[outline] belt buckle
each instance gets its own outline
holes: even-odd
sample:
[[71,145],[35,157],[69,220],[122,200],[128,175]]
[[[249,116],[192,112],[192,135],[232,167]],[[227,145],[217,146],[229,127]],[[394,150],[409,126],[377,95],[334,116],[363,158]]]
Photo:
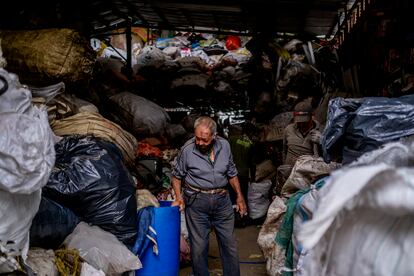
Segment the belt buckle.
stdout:
[[227,192],[226,190],[222,188],[220,188],[212,190],[212,194],[219,194],[221,195],[226,193]]
[[223,188],[219,188],[207,190],[195,187],[189,184],[187,184],[188,188],[189,188],[194,191],[201,193],[210,194],[210,195],[215,194],[222,194],[226,192],[227,191]]

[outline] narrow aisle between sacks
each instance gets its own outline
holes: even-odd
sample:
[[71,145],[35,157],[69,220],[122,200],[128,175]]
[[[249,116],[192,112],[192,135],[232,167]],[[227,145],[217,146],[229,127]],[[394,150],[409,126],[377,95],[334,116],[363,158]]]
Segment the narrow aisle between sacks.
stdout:
[[[241,276],[261,276],[267,275],[266,272],[265,260],[261,251],[257,244],[257,239],[260,229],[258,226],[253,225],[243,228],[236,228],[235,231],[239,249],[240,266]],[[223,275],[220,259],[219,250],[214,232],[210,234],[209,261],[209,270],[212,276],[219,276]],[[186,276],[191,275],[191,267],[185,267],[180,270],[180,276]]]

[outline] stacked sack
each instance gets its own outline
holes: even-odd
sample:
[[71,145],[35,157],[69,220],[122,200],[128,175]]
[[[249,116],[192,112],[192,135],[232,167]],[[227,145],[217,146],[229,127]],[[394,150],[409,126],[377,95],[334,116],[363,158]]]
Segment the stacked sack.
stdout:
[[29,246],[29,231],[33,218],[38,210],[41,199],[41,189],[47,182],[55,161],[54,140],[53,134],[50,128],[46,111],[38,109],[32,105],[30,91],[22,87],[16,75],[7,73],[4,69],[0,69],[0,119],[2,123],[0,127],[0,210],[1,217],[0,228],[0,256],[5,258],[0,258],[0,273],[6,273],[21,268],[16,258],[20,256],[25,261]]
[[22,81],[33,84],[42,84],[60,81],[69,82],[67,83],[90,79],[92,73],[96,55],[88,45],[87,40],[74,30],[68,29],[45,29],[41,30],[19,31],[0,31],[0,37],[2,41],[4,57],[7,59],[7,69],[19,75]]

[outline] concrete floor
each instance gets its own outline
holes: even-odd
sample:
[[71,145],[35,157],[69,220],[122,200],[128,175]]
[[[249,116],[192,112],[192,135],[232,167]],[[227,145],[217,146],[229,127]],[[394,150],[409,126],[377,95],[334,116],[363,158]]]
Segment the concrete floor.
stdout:
[[[257,244],[257,239],[260,228],[257,226],[248,226],[248,227],[236,229],[236,237],[238,241],[239,250],[240,268],[242,276],[263,276],[267,275],[263,256]],[[210,236],[209,259],[209,269],[212,276],[223,276],[218,247],[215,234],[211,232]],[[185,267],[180,270],[180,276],[186,276],[190,275],[192,271],[191,267]]]

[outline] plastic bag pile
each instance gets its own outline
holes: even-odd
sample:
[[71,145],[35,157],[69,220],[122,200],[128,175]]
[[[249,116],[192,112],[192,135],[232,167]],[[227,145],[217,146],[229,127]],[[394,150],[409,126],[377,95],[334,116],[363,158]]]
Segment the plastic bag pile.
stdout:
[[1,122],[0,127],[0,208],[0,239],[1,247],[0,255],[6,258],[0,258],[0,273],[10,272],[20,267],[15,258],[21,255],[23,259],[26,259],[29,246],[29,232],[32,220],[38,210],[41,198],[41,189],[47,182],[55,161],[54,138],[48,122],[47,112],[34,107],[31,102],[31,92],[21,85],[16,75],[8,73],[5,69],[0,69],[0,118]]

